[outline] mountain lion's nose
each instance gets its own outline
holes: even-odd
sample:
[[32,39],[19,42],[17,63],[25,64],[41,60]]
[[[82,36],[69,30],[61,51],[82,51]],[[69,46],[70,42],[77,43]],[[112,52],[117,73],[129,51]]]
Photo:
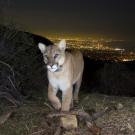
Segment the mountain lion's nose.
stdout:
[[47,65],[47,68],[50,69],[52,68],[53,69],[57,68],[57,65],[55,64],[53,65]]

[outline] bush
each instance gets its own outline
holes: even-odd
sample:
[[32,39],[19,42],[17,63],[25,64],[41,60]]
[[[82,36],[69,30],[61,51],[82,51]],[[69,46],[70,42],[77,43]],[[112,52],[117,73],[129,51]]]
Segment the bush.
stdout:
[[[37,42],[43,42],[47,45],[51,43],[50,41],[44,38],[39,37],[29,33],[19,31],[14,28],[12,28],[0,27],[0,62],[0,70],[1,68],[0,77],[0,92],[2,91],[6,91],[8,95],[9,94],[16,99],[20,96],[17,95],[20,93],[26,94],[26,93],[31,91],[32,90],[40,90],[44,89],[47,83],[46,74],[43,61],[42,59],[42,55],[39,50],[37,46]],[[11,71],[10,68],[12,68],[15,75],[13,76]],[[16,90],[14,89],[12,83],[11,85],[11,81],[12,81],[16,88]],[[10,82],[9,77],[10,75],[11,80]],[[5,90],[8,88],[8,91]],[[20,97],[22,97],[21,94]]]
[[135,85],[134,80],[135,76],[135,72],[130,69],[129,68],[126,64],[122,63],[105,63],[104,66],[100,72],[101,74],[101,79],[100,77],[101,82],[100,87],[101,87],[100,91],[105,93],[119,95],[130,95],[135,96],[135,91],[134,93]]

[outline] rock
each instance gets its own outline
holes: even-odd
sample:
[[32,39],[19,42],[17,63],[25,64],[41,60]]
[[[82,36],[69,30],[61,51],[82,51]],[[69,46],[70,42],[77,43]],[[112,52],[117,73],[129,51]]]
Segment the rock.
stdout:
[[118,110],[123,109],[123,104],[119,103],[118,102],[117,107]]
[[66,129],[71,129],[79,127],[78,126],[76,115],[66,115],[68,116],[64,116],[60,118],[61,126]]
[[127,125],[128,129],[132,132],[134,132],[134,130],[130,123],[127,123]]

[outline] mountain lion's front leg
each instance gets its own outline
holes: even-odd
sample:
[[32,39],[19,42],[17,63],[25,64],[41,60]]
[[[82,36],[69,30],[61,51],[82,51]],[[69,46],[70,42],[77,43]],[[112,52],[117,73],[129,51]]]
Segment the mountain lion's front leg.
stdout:
[[58,90],[52,87],[51,84],[49,84],[48,89],[48,98],[52,104],[55,109],[59,110],[61,108],[61,104],[60,101],[56,95]]
[[63,91],[62,96],[62,109],[60,110],[65,111],[69,111],[70,110],[70,106],[72,101],[72,93],[73,87],[72,86],[67,89],[68,90]]

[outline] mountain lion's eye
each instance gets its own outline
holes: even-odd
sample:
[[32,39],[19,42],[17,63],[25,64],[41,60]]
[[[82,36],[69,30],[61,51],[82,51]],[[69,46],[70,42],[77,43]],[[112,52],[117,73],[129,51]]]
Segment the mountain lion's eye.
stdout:
[[60,54],[55,54],[54,57],[54,59],[58,57],[59,55]]

